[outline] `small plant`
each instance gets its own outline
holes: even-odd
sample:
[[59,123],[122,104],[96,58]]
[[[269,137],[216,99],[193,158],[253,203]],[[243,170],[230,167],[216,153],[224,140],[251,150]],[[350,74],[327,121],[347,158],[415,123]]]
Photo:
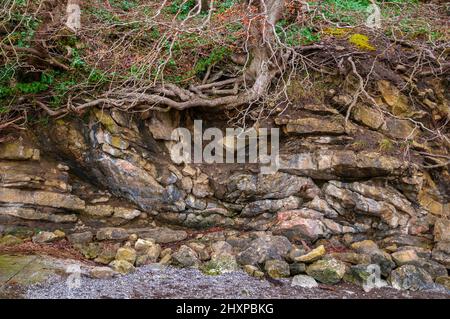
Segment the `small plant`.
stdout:
[[384,152],[388,152],[392,150],[393,148],[393,142],[390,140],[386,138],[384,138],[380,140],[378,144],[379,144],[379,150]]

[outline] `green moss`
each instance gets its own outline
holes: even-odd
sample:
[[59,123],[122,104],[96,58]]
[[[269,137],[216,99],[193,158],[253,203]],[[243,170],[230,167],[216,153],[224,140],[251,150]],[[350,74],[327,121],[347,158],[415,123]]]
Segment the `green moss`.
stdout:
[[369,51],[373,51],[377,49],[371,45],[370,44],[369,39],[366,35],[360,34],[356,33],[358,34],[355,34],[351,35],[348,41],[352,44],[358,47],[359,49]]

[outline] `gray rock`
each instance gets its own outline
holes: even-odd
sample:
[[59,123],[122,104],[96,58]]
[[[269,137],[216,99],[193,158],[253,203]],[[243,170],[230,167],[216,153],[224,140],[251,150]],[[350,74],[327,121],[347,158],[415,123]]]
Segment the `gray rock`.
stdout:
[[182,267],[191,267],[196,268],[200,265],[200,261],[197,254],[194,250],[189,247],[185,245],[182,245],[172,256],[175,265]]
[[182,230],[174,230],[169,228],[163,227],[158,227],[154,228],[145,228],[129,229],[128,232],[137,234],[140,238],[149,238],[153,239],[157,243],[170,243],[174,242],[181,241],[187,238],[187,233]]
[[97,231],[96,235],[96,239],[100,241],[105,240],[123,240],[127,239],[129,235],[127,231],[126,230],[122,228],[106,227],[107,228],[102,228]]
[[290,274],[292,275],[296,275],[301,274],[306,272],[306,264],[302,263],[295,262],[289,265],[290,270]]
[[307,274],[322,283],[327,284],[335,284],[339,282],[343,277],[345,273],[346,269],[345,264],[335,259],[331,258],[329,259],[323,259],[315,262],[307,267],[306,272]]
[[431,276],[423,269],[419,267],[412,265],[404,265],[391,272],[390,278],[389,279],[393,287],[397,289],[417,291],[418,290],[423,290],[427,289],[433,285],[433,280]]
[[73,244],[85,244],[91,242],[93,238],[93,236],[92,232],[88,231],[80,233],[74,233],[67,236],[68,240]]
[[314,288],[318,287],[318,284],[314,278],[310,276],[306,275],[297,275],[293,277],[291,284],[291,286],[295,287],[310,288]]
[[289,277],[290,273],[290,271],[289,264],[286,262],[281,260],[273,259],[274,260],[270,260],[266,261],[264,269],[270,277],[277,279],[278,278]]
[[251,242],[248,248],[238,254],[236,258],[239,264],[244,265],[254,265],[266,263],[265,262],[270,259],[277,259],[282,260],[284,256],[286,256],[291,248],[291,244],[287,238],[283,236],[271,236],[267,235],[256,239]]
[[435,246],[432,251],[432,258],[443,265],[448,269],[450,269],[450,241],[441,241],[443,242],[438,242]]

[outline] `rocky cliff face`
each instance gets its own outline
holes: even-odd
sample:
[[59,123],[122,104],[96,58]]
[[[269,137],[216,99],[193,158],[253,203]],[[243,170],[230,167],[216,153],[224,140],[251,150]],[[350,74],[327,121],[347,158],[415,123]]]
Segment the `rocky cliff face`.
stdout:
[[[261,230],[268,234],[285,236],[291,243],[307,246],[325,243],[349,248],[352,243],[372,238],[386,252],[410,251],[439,263],[445,269],[450,267],[449,177],[446,168],[429,172],[421,167],[425,159],[417,155],[405,156],[404,150],[390,144],[391,138],[403,139],[421,131],[409,121],[389,118],[364,105],[357,105],[348,123],[338,110],[340,101],[347,97],[335,95],[328,105],[305,105],[271,117],[267,121],[267,126],[281,128],[280,154],[281,170],[271,175],[262,175],[255,164],[199,164],[177,165],[171,161],[169,153],[175,142],[171,138],[172,129],[180,126],[192,129],[193,118],[206,118],[205,123],[211,127],[220,123],[221,114],[202,115],[192,112],[147,113],[137,116],[114,111],[95,109],[84,119],[68,118],[51,121],[47,127],[12,135],[0,145],[0,234],[18,233],[24,229],[53,231],[59,228],[69,236],[69,240],[87,256],[108,264],[115,256],[121,244],[115,244],[109,253],[91,241],[125,241],[132,235],[143,238],[153,238],[159,245],[192,238],[192,231],[221,230],[218,239],[225,240],[241,253],[241,264],[263,263],[266,256],[246,256],[245,252],[254,238],[262,236]],[[408,108],[386,82],[380,82],[386,108]],[[183,246],[187,250],[179,252],[178,260],[181,264],[188,258],[201,259],[201,248]],[[426,150],[428,146],[414,142],[411,147]],[[293,247],[287,247],[281,255],[286,256]],[[392,257],[388,255],[387,260],[392,263]]]

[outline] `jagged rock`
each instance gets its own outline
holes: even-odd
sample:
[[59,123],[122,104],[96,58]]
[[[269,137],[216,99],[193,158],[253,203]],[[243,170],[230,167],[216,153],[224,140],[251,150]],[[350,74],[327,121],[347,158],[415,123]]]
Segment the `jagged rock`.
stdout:
[[338,217],[338,213],[328,204],[326,200],[320,198],[320,197],[316,196],[314,199],[306,204],[305,207],[319,212],[324,214],[325,217],[330,218],[334,218]]
[[398,251],[391,254],[392,257],[395,263],[399,266],[401,266],[405,264],[410,264],[413,262],[418,260],[419,258],[418,256],[414,250],[405,250],[401,251]]
[[175,264],[181,267],[192,267],[196,268],[200,265],[200,261],[197,254],[194,250],[189,247],[185,245],[182,245],[172,256],[173,260]]
[[448,269],[450,269],[450,241],[441,241],[443,242],[438,242],[435,246],[432,251],[432,258],[443,265]]
[[210,259],[210,256],[206,248],[206,245],[202,243],[196,242],[191,242],[187,245],[191,248],[197,253],[200,260],[203,261]]
[[102,147],[102,151],[114,157],[118,157],[118,158],[123,156],[124,154],[122,151],[116,148],[115,148],[108,144],[103,144]]
[[251,265],[245,265],[243,268],[245,272],[251,276],[258,278],[263,278],[264,276],[264,272],[260,271],[258,267]]
[[25,145],[20,141],[14,141],[12,142],[0,143],[0,159],[3,160],[39,160],[40,156],[40,151],[31,147]]
[[186,193],[190,193],[192,191],[193,185],[192,179],[189,177],[183,177],[181,180],[181,187]]
[[440,284],[444,286],[448,289],[450,290],[450,277],[448,276],[439,276],[441,277],[437,277],[435,281],[438,284]]
[[395,115],[399,116],[400,115],[408,115],[412,110],[408,102],[408,98],[404,95],[390,82],[386,80],[381,80],[377,82],[378,88],[383,98],[383,99],[390,108],[391,112]]
[[57,208],[62,208],[70,210],[80,211],[85,209],[85,202],[76,196],[51,192],[41,191],[35,191],[31,192],[17,189],[0,188],[0,202],[14,204],[26,204],[40,206],[45,206]]
[[68,240],[73,244],[85,244],[91,242],[93,238],[93,236],[92,232],[88,231],[80,233],[74,233],[67,236]]
[[366,290],[366,286],[373,285],[372,289],[373,288],[380,288],[386,286],[387,283],[379,278],[379,271],[375,268],[373,264],[361,264],[357,265],[353,265],[348,268],[343,278],[344,281],[352,283],[358,285],[363,286]]
[[386,277],[387,277],[392,270],[395,266],[395,264],[392,259],[390,255],[386,252],[381,250],[380,251],[369,254],[371,258],[371,262],[379,265],[381,270],[381,274]]
[[450,241],[450,220],[442,218],[438,220],[437,220],[434,226],[434,239],[436,242],[443,241]]
[[99,279],[106,279],[114,277],[116,274],[116,272],[110,268],[108,267],[95,267],[91,269],[90,268],[89,274],[91,277]]
[[268,175],[266,174],[251,175],[247,174],[236,174],[224,181],[227,191],[225,198],[227,201],[239,203],[251,200],[274,199],[282,199],[293,195],[299,197],[313,199],[320,191],[319,189],[310,178],[301,177],[280,172]]
[[197,178],[193,180],[193,184],[192,191],[193,195],[199,198],[203,198],[214,195],[213,194],[213,192],[209,184],[209,178],[207,174],[201,173]]
[[287,257],[285,258],[290,262],[294,262],[296,257],[298,257],[304,255],[306,252],[307,251],[303,248],[298,247],[298,246],[294,244],[292,245]]
[[289,264],[284,261],[275,259],[273,260],[269,260],[265,262],[265,270],[269,276],[276,279],[278,278],[289,277],[290,273]]
[[23,243],[23,240],[13,235],[6,235],[1,238],[0,239],[0,245],[9,246],[19,245],[19,244]]
[[314,288],[318,287],[318,284],[314,278],[310,276],[304,275],[297,275],[293,277],[291,284],[292,287],[312,288]]
[[346,178],[352,179],[385,176],[395,176],[402,175],[405,171],[408,165],[404,162],[394,157],[390,156],[381,155],[377,152],[361,152],[357,153],[347,150],[318,150],[320,151],[291,154],[284,154],[280,155],[280,170],[297,175],[306,176],[316,179],[333,180],[333,179]]
[[343,252],[341,253],[331,253],[330,256],[334,258],[343,262],[357,265],[358,264],[370,264],[371,260],[370,256],[367,254],[361,254],[349,252]]
[[318,260],[324,256],[326,252],[324,245],[320,245],[309,252],[307,254],[294,258],[295,261],[300,262],[311,263]]
[[157,244],[153,243],[144,250],[142,250],[138,252],[138,256],[136,260],[136,266],[140,266],[146,264],[152,263],[156,263],[161,253],[161,248],[159,244]]
[[226,253],[216,254],[211,257],[211,260],[206,262],[202,267],[204,272],[211,275],[216,275],[229,272],[233,272],[239,270],[239,267],[234,256]]
[[277,215],[277,222],[273,229],[274,234],[279,234],[288,237],[292,241],[304,239],[314,241],[321,237],[324,237],[328,232],[323,222],[317,219],[305,218],[305,216],[309,216],[318,217],[323,215],[318,212],[307,209],[303,209],[299,210],[296,210],[280,212]]
[[185,240],[187,237],[187,233],[182,230],[176,230],[164,227],[159,227],[155,228],[151,228],[129,229],[128,232],[131,233],[136,233],[139,237],[144,238],[149,238],[153,239],[157,243],[170,243]]
[[78,219],[77,215],[73,214],[67,214],[63,213],[59,214],[51,212],[41,212],[41,210],[37,208],[27,208],[12,206],[14,207],[4,207],[0,206],[0,216],[9,216],[26,220],[39,221],[46,221],[56,223],[75,223]]
[[211,249],[212,253],[211,254],[211,258],[214,258],[223,255],[232,255],[233,253],[233,249],[232,245],[225,241],[218,241],[211,244]]
[[152,239],[137,239],[134,246],[135,250],[139,252],[143,252],[155,245],[155,241]]
[[108,265],[115,271],[124,274],[130,273],[135,271],[135,267],[129,262],[125,260],[114,260]]
[[140,216],[141,214],[142,213],[138,210],[130,208],[122,207],[115,207],[113,217],[118,218],[120,218],[128,220],[132,220]]
[[[405,227],[410,217],[409,214],[416,214],[410,205],[406,206],[404,202],[399,199],[400,204],[393,199],[386,199],[388,201],[378,201],[373,198],[381,199],[385,199],[384,196],[380,195],[384,189],[367,186],[361,186],[361,183],[353,183],[347,184],[335,181],[331,181],[324,186],[324,191],[330,203],[333,203],[333,207],[342,214],[344,214],[350,210],[357,213],[377,217],[379,218],[393,229],[399,226]],[[403,214],[398,210],[400,205],[403,209]],[[372,197],[366,197],[360,194],[363,193]],[[359,190],[359,192],[354,190]],[[393,204],[394,201],[396,205]]]
[[266,235],[256,239],[251,242],[248,248],[239,253],[236,258],[238,263],[242,265],[253,265],[262,264],[266,261],[272,259],[277,259],[281,260],[288,253],[291,248],[291,244],[287,238],[283,236],[270,236]]
[[118,249],[115,258],[117,260],[124,260],[128,262],[133,265],[135,263],[137,256],[135,249],[124,247]]
[[372,129],[377,130],[384,124],[384,117],[382,113],[378,110],[364,104],[357,103],[353,110],[352,115],[355,120]]
[[45,243],[52,242],[59,239],[64,238],[65,234],[62,232],[60,233],[56,231],[54,232],[41,231],[36,235],[32,237],[32,241],[35,243]]
[[446,267],[437,262],[432,260],[423,259],[419,259],[417,260],[412,261],[408,264],[410,264],[414,265],[423,269],[428,272],[433,279],[434,279],[441,276],[445,276],[447,275],[447,271]]
[[97,255],[95,257],[94,261],[101,264],[108,264],[116,258],[117,252],[120,247],[120,243],[113,243],[115,244],[107,243],[99,243],[98,247],[96,251]]
[[126,230],[122,228],[106,227],[107,228],[102,228],[97,231],[96,235],[96,239],[100,241],[105,240],[123,240],[127,239],[129,235],[127,231]]
[[423,290],[427,288],[434,283],[433,282],[432,278],[426,271],[419,267],[412,265],[404,265],[391,272],[391,274],[389,279],[393,287],[397,289],[417,291],[418,290]]
[[207,201],[203,199],[196,198],[196,197],[192,195],[188,195],[186,198],[185,203],[186,201],[186,205],[192,208],[200,210],[205,210],[207,207]]
[[302,263],[295,262],[289,265],[290,273],[290,274],[294,276],[295,275],[301,274],[306,272],[306,264]]
[[343,121],[341,117],[319,118],[307,117],[309,118],[301,118],[293,120],[289,120],[284,129],[286,133],[306,134],[311,135],[309,134],[323,135],[321,134],[336,135],[345,134],[345,130]]
[[111,205],[87,205],[84,211],[84,213],[90,216],[97,217],[109,217],[113,215],[114,209]]
[[159,264],[163,265],[167,265],[171,264],[172,260],[172,254],[167,254],[162,256],[159,262]]
[[277,200],[269,200],[269,199],[258,201],[252,202],[246,205],[241,212],[241,216],[246,217],[250,217],[264,213],[268,212],[272,213],[276,212],[280,210],[289,210],[298,208],[301,204],[301,199],[295,196],[291,196],[286,198]]
[[431,240],[425,237],[419,236],[414,236],[406,234],[395,234],[395,235],[388,237],[384,238],[382,241],[382,245],[383,247],[387,247],[392,245],[403,246],[411,246],[420,247],[426,249],[430,249],[433,245]]
[[345,273],[346,269],[345,264],[335,259],[331,258],[329,259],[323,259],[315,262],[307,267],[306,272],[307,274],[322,283],[327,284],[335,284],[339,282],[343,277]]

